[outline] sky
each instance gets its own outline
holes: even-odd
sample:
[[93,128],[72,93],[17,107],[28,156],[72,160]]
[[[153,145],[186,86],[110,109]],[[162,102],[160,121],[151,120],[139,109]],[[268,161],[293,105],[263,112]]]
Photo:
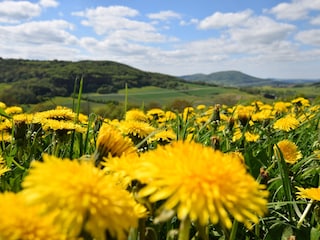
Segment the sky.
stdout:
[[11,58],[45,60],[66,60],[70,61],[89,60],[108,60],[123,63],[145,71],[156,72],[178,76],[200,73],[207,74],[220,71],[235,70],[261,78],[291,78],[320,79],[320,0],[150,0],[35,0],[5,0],[0,2],[0,58]]

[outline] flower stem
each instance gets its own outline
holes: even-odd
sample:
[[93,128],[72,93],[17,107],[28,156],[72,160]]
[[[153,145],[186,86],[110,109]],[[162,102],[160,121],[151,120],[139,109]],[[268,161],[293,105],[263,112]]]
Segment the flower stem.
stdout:
[[298,230],[301,226],[304,220],[312,205],[313,201],[314,200],[310,200],[310,201],[307,205],[307,206],[304,211],[297,224],[297,225]]
[[180,226],[179,232],[179,236],[178,240],[189,240],[190,227],[191,223],[189,217],[186,217],[185,219],[181,221]]
[[233,222],[233,223],[230,235],[229,240],[234,240],[236,239],[236,235],[238,227],[238,221],[234,219]]

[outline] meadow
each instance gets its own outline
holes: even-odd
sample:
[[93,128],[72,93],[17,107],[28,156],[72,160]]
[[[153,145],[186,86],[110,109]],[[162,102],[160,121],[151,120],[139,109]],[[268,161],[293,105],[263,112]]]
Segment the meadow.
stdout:
[[[59,106],[52,109],[28,112],[21,106],[7,106],[5,102],[0,103],[0,239],[127,239],[131,240],[156,239],[231,239],[255,239],[264,240],[287,239],[320,239],[319,183],[320,163],[320,104],[316,101],[301,97],[265,102],[248,98],[242,103],[219,104],[218,99],[212,100],[212,96],[223,94],[236,96],[237,92],[224,91],[217,89],[188,89],[177,92],[150,87],[147,95],[140,89],[108,96],[108,100],[117,100],[117,96],[142,106],[150,101],[182,97],[191,96],[193,107],[186,107],[181,111],[167,110],[163,108],[126,108],[124,116],[116,119],[103,117],[95,113],[85,114],[81,112],[81,97],[72,100],[69,106]],[[91,94],[86,96],[99,103],[101,95]],[[207,93],[208,101],[198,104],[197,99]]]

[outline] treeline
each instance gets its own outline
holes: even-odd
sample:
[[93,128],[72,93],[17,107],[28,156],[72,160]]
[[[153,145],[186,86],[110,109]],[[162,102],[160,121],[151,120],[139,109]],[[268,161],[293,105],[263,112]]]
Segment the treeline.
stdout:
[[145,72],[129,66],[115,62],[109,61],[80,61],[76,62],[55,60],[51,61],[24,60],[22,59],[6,59],[0,58],[0,84],[6,86],[5,91],[0,89],[0,101],[4,101],[8,104],[29,104],[38,103],[50,98],[57,96],[69,96],[74,92],[76,84],[80,78],[84,78],[83,85],[83,93],[90,93],[94,92],[102,94],[111,93],[115,93],[119,90],[124,88],[127,83],[128,88],[150,86],[155,86],[164,88],[177,89],[185,88],[186,81],[176,77],[158,73]]

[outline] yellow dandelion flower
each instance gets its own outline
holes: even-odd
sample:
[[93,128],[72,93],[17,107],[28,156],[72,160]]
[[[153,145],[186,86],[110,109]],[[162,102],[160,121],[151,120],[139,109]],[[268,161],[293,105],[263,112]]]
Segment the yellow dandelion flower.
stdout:
[[194,109],[193,107],[188,107],[184,108],[182,115],[184,121],[185,119],[185,121],[195,116]]
[[300,191],[298,192],[297,193],[297,197],[300,198],[305,198],[317,201],[320,201],[320,188],[305,188],[307,189],[298,187],[296,188]]
[[120,239],[124,239],[129,228],[137,226],[139,218],[144,216],[145,210],[142,206],[136,203],[131,194],[120,186],[112,175],[108,175],[102,170],[93,166],[89,161],[81,161],[65,159],[60,159],[53,156],[43,155],[43,162],[37,161],[32,162],[30,171],[22,184],[24,189],[22,193],[29,204],[37,205],[42,203],[46,203],[43,207],[44,214],[56,212],[55,220],[61,228],[62,232],[71,237],[77,237],[81,231],[85,231],[91,234],[94,238],[103,240],[107,231],[114,237]]
[[37,112],[35,115],[36,118],[42,119],[47,118],[45,119],[63,120],[69,120],[74,121],[76,116],[76,114],[70,109],[65,107],[59,106],[57,106],[56,109],[44,111],[42,112]]
[[294,115],[288,114],[290,115],[286,115],[286,116],[279,119],[274,123],[273,128],[276,129],[288,132],[297,128],[299,125],[300,124],[296,117]]
[[7,167],[5,162],[2,156],[0,156],[0,178],[1,176],[2,175],[7,172],[11,170],[11,169]]
[[5,103],[1,102],[0,103],[0,107],[1,109],[5,109],[7,107]]
[[175,120],[177,117],[176,113],[175,113],[171,111],[166,111],[165,113],[165,117],[166,121]]
[[12,115],[15,114],[19,114],[23,112],[23,109],[21,107],[17,106],[11,106],[13,107],[8,107],[4,110],[6,114]]
[[[105,161],[100,164],[104,167],[104,170],[109,174],[111,174],[116,177],[119,181],[125,187],[129,186],[134,179],[134,175],[132,173],[139,171],[139,165],[141,164],[141,160],[139,156],[140,155],[132,155],[124,154],[119,157],[116,157],[108,158],[108,161]],[[141,182],[145,182],[146,180],[145,179],[141,180],[140,178]]]
[[141,155],[141,167],[136,173],[136,179],[142,179],[147,180],[146,185],[138,194],[142,197],[149,197],[150,202],[155,202],[165,200],[163,206],[164,210],[176,210],[178,219],[183,220],[189,217],[193,222],[198,220],[201,225],[206,225],[210,221],[214,224],[219,223],[228,228],[232,226],[230,215],[238,221],[244,223],[248,228],[253,223],[257,223],[259,220],[258,216],[262,216],[266,211],[267,200],[265,199],[268,195],[264,185],[260,185],[252,176],[247,173],[245,168],[239,157],[235,157],[230,154],[225,154],[221,152],[194,142],[185,142],[179,141],[171,144],[159,147],[155,150],[147,152]]
[[85,133],[87,130],[87,128],[80,126],[82,125],[77,124],[72,121],[67,121],[51,119],[44,119],[42,122],[42,126],[43,130],[47,131],[48,130],[58,131],[60,130],[68,132],[73,130],[80,133]]
[[142,139],[146,137],[150,134],[155,131],[155,128],[148,123],[140,121],[136,121],[133,120],[129,121],[122,121],[119,126],[120,131],[127,135],[133,136]]
[[201,117],[197,117],[195,120],[196,123],[200,125],[202,125],[206,123],[210,120],[210,117],[208,116],[199,116]]
[[25,123],[26,124],[31,124],[33,123],[34,115],[35,114],[29,114],[23,113],[21,114],[17,114],[13,116],[13,121],[14,119],[15,124]]
[[259,122],[264,121],[270,119],[272,119],[274,117],[271,110],[270,109],[267,109],[260,111],[252,114],[252,118],[251,116],[252,121],[261,121]]
[[240,140],[242,136],[242,133],[240,128],[236,128],[233,134],[232,141],[235,142],[238,140]]
[[202,104],[200,104],[196,106],[196,109],[200,111],[204,110],[206,107],[206,105]]
[[275,102],[273,106],[273,111],[274,109],[275,113],[286,113],[290,110],[289,109],[292,105],[293,104],[286,102],[282,102],[282,101],[280,102]]
[[12,140],[12,133],[7,131],[0,131],[0,142],[11,142]]
[[255,134],[247,131],[247,132],[244,133],[245,139],[247,142],[255,142],[259,140],[260,139],[260,135],[259,134]]
[[148,142],[153,142],[155,141],[161,144],[162,143],[167,143],[171,142],[177,138],[176,133],[172,130],[165,130],[158,132],[153,136],[148,139]]
[[119,157],[124,153],[128,154],[132,154],[136,153],[136,149],[131,139],[127,137],[123,136],[121,132],[113,126],[108,124],[103,124],[101,127],[97,138],[96,147],[95,159],[96,165],[100,162],[102,161],[103,157],[109,157],[107,156],[117,157],[115,156]]
[[131,120],[135,121],[139,121],[146,122],[148,121],[148,117],[142,110],[138,109],[130,109],[132,110],[128,110],[125,115],[125,120],[127,121],[131,121]]
[[0,223],[0,239],[11,240],[15,240],[19,239],[23,240],[46,239],[59,240],[66,239],[59,231],[57,227],[53,225],[53,215],[40,215],[40,206],[30,206],[26,204],[22,195],[20,194],[15,194],[11,192],[7,192],[0,194]]
[[[291,140],[284,139],[286,140],[279,141],[274,148],[275,152],[278,157],[280,157],[280,155],[279,151],[280,150],[282,154],[284,160],[288,163],[293,164],[297,162],[298,160],[302,158],[302,155],[295,143],[290,141]],[[278,151],[278,147],[279,149]]]
[[158,108],[154,108],[147,111],[147,116],[152,120],[157,120],[163,118],[165,116],[165,112],[162,109]]
[[307,107],[310,106],[310,102],[309,100],[302,97],[299,97],[294,99],[290,102],[299,106]]

